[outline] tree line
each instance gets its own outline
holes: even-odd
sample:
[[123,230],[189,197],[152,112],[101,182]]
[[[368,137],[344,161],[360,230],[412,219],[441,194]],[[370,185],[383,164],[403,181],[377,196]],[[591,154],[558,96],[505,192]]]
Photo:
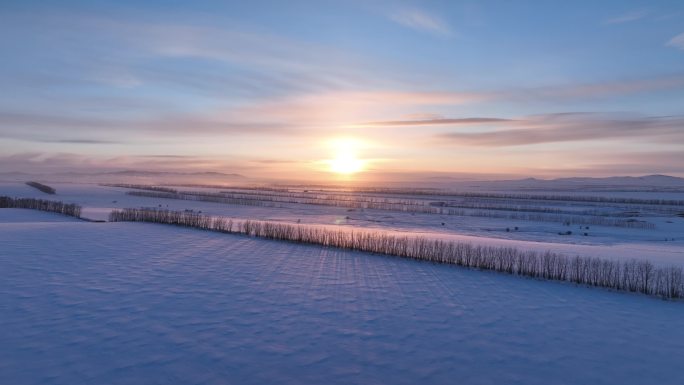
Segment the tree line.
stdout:
[[400,195],[427,195],[451,197],[480,198],[510,199],[533,200],[565,201],[580,202],[610,203],[660,205],[684,206],[684,200],[660,199],[652,199],[617,197],[573,195],[537,194],[514,193],[474,192],[455,192],[442,190],[408,189],[378,188],[359,188],[350,190],[354,192],[391,194]]
[[114,210],[109,217],[110,222],[124,221],[161,223],[227,233],[242,234],[262,238],[320,245],[461,266],[547,280],[553,280],[639,293],[673,299],[684,298],[684,273],[682,268],[677,266],[659,267],[646,260],[631,259],[627,261],[577,256],[571,257],[549,251],[545,252],[525,251],[510,247],[482,246],[459,242],[393,235],[377,232],[335,229],[314,226],[249,220],[239,221],[193,213],[163,210],[139,209]]
[[[573,215],[607,217],[631,217],[630,213],[593,210],[566,210],[553,207],[534,206],[527,204],[514,204],[473,201],[437,201],[430,199],[413,199],[358,195],[354,193],[344,194],[302,192],[243,191],[227,190],[219,193],[232,198],[271,201],[289,203],[314,204],[360,208],[375,208],[394,211],[406,211],[452,215],[461,215],[459,211],[453,211],[453,214],[445,210],[439,210],[412,208],[405,209],[404,206],[418,206],[449,207],[480,210],[473,212],[473,216],[498,217],[512,219],[527,218],[523,215],[480,215],[481,210],[488,210]],[[588,220],[583,221],[575,219],[574,222],[578,224],[589,224],[625,227],[643,227],[634,221]],[[547,217],[537,216],[531,216],[532,220],[537,220],[557,222],[573,222],[558,216]],[[193,194],[193,192],[180,192]]]
[[56,190],[50,186],[33,181],[28,181],[30,182],[26,182],[26,185],[30,186],[43,192],[47,194],[53,195],[56,194]]
[[115,187],[132,189],[141,190],[153,191],[162,192],[175,193],[178,191],[172,188],[150,185],[135,184],[115,183],[103,183],[99,185],[110,187]]
[[74,217],[80,218],[81,212],[81,206],[74,204],[68,204],[63,202],[29,198],[13,198],[6,196],[0,196],[0,208],[16,208],[31,209],[57,213]]
[[203,201],[218,203],[268,207],[282,207],[279,203],[304,204],[362,209],[373,209],[389,211],[441,215],[466,216],[544,222],[551,222],[584,225],[597,225],[641,229],[654,229],[655,225],[648,222],[631,219],[619,219],[602,217],[558,214],[545,214],[518,212],[506,212],[502,211],[496,212],[484,210],[468,210],[445,207],[406,204],[382,201],[318,200],[314,198],[282,197],[249,195],[245,194],[229,195],[225,193],[199,192],[182,191],[173,193],[169,192],[147,191],[128,191],[128,195],[157,198]]
[[243,199],[226,197],[219,194],[211,193],[194,193],[149,191],[128,191],[126,195],[136,196],[156,198],[184,200],[199,201],[203,201],[217,203],[243,205],[263,207],[281,207],[283,206],[270,202],[257,199]]

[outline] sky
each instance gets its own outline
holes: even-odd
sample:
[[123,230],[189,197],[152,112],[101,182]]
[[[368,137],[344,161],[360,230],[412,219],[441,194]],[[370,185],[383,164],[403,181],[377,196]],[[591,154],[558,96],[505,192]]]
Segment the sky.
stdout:
[[124,170],[204,171],[238,173],[250,177],[325,181],[338,176],[370,178],[430,176],[464,178],[553,177],[664,174],[684,176],[684,1],[585,1],[187,1],[4,1],[0,7],[0,172],[84,172]]

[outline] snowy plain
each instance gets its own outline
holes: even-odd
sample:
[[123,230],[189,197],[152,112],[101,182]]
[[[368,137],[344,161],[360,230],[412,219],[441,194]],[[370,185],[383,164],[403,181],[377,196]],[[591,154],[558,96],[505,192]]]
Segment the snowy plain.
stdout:
[[[57,189],[57,195],[49,196],[19,182],[0,182],[0,195],[58,200],[83,206],[83,217],[96,220],[105,220],[112,209],[150,207],[174,210],[192,210],[206,214],[239,219],[251,219],[308,224],[352,230],[361,229],[460,241],[478,245],[507,246],[543,252],[548,250],[572,256],[577,255],[606,258],[647,259],[659,265],[684,265],[684,217],[662,215],[642,218],[654,224],[655,229],[635,229],[592,225],[589,237],[581,236],[577,226],[565,226],[560,223],[555,223],[466,216],[409,213],[372,209],[352,210],[342,207],[296,204],[282,204],[278,207],[266,207],[144,197],[127,195],[130,189],[89,184],[50,183]],[[684,199],[684,193],[641,193],[630,193],[630,198]],[[572,236],[558,235],[568,230],[575,230]],[[194,188],[190,190],[218,191],[219,190]],[[517,227],[518,231],[505,231]]]
[[170,384],[356,383],[371,384],[681,384],[684,380],[680,354],[684,349],[684,307],[680,303],[559,283],[547,282],[389,257],[150,224],[84,222],[54,214],[17,209],[0,209],[0,264],[3,274],[0,287],[0,384]]

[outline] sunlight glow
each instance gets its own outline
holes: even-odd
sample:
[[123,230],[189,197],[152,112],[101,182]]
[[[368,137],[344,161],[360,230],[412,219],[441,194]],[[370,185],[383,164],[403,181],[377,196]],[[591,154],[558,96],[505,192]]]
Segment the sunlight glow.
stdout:
[[358,140],[350,139],[336,139],[330,142],[334,152],[334,158],[329,161],[329,167],[330,171],[338,174],[349,175],[362,171],[365,165],[365,161],[358,158],[358,152],[362,144]]

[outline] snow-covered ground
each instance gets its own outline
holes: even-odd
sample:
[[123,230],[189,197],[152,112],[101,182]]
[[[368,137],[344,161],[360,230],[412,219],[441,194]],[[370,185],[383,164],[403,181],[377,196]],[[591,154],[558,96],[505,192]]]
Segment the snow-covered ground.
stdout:
[[18,209],[0,209],[0,384],[342,384],[682,384],[681,354],[684,349],[684,305],[647,297],[387,257],[150,224],[81,222],[54,214]]
[[[283,207],[261,207],[194,201],[141,197],[124,194],[128,189],[90,184],[76,184],[58,183],[52,184],[57,190],[57,195],[51,196],[18,182],[1,182],[0,195],[60,200],[82,205],[84,217],[93,219],[104,220],[112,209],[131,207],[160,207],[172,210],[183,210],[190,209],[213,215],[242,219],[252,219],[321,225],[352,229],[369,229],[469,242],[473,244],[507,246],[540,251],[550,250],[571,255],[593,256],[607,258],[636,258],[647,259],[662,265],[684,265],[684,218],[673,216],[657,216],[642,218],[656,225],[655,229],[634,229],[592,225],[588,236],[582,236],[583,231],[576,226],[566,226],[561,223],[542,222],[450,215],[418,214],[368,209],[361,210],[338,207],[296,204],[282,204]],[[629,197],[661,199],[658,193],[643,193]],[[666,199],[684,199],[684,193]],[[558,235],[572,229],[573,236]]]

